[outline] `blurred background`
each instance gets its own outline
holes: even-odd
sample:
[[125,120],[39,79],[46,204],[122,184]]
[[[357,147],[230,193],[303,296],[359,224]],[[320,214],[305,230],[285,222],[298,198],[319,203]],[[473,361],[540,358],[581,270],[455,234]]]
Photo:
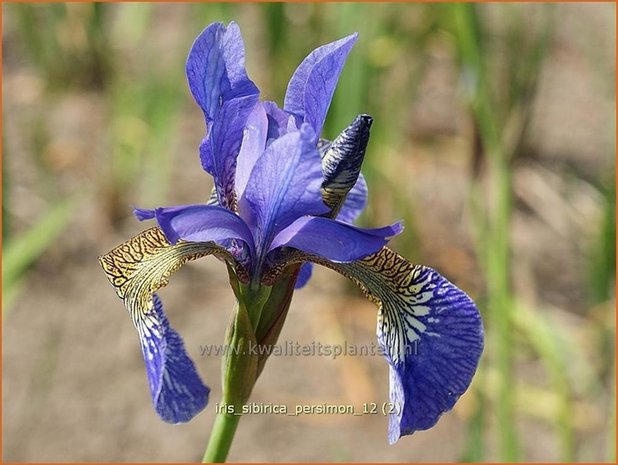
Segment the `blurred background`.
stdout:
[[[212,181],[200,168],[197,147],[204,134],[203,117],[188,92],[183,65],[194,37],[211,21],[238,21],[245,39],[248,71],[265,98],[282,102],[289,75],[312,48],[358,30],[361,37],[350,56],[330,110],[324,135],[331,139],[359,113],[370,113],[375,120],[364,169],[370,188],[369,207],[360,222],[366,226],[382,225],[403,217],[408,228],[390,245],[410,260],[437,268],[478,302],[486,327],[486,350],[470,389],[434,428],[388,445],[385,416],[313,415],[300,416],[250,415],[241,420],[230,461],[615,461],[615,4],[600,4],[100,4],[3,4],[3,155],[2,159],[3,307],[3,459],[7,461],[193,461],[201,459],[220,396],[220,358],[200,356],[200,345],[222,343],[234,302],[223,264],[211,258],[185,266],[162,293],[169,314],[212,392],[210,406],[188,425],[170,426],[160,421],[152,409],[137,337],[122,304],[99,267],[96,257],[144,229],[132,216],[130,208],[204,202],[208,197]],[[361,404],[388,401],[388,369],[381,357],[289,357],[271,357],[251,399],[264,404]],[[375,309],[351,284],[331,271],[318,270],[309,286],[296,294],[280,341],[365,344],[375,341]]]

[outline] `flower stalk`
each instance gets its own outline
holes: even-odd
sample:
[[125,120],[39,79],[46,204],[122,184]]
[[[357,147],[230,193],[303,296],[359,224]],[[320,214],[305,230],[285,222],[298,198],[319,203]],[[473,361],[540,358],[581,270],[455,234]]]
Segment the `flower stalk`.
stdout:
[[[233,274],[230,274],[230,280],[237,298],[234,319],[229,328],[226,338],[227,349],[222,364],[222,383],[223,393],[221,407],[217,413],[211,434],[203,459],[204,463],[225,463],[241,416],[243,407],[248,400],[266,359],[261,360],[259,355],[268,351],[255,350],[258,345],[275,343],[283,323],[277,324],[280,320],[284,320],[291,299],[285,297],[290,293],[283,289],[272,293],[272,286],[239,283]],[[294,279],[281,284],[293,288]],[[271,336],[262,340],[257,339],[258,334]]]
[[252,317],[258,320],[265,302],[264,296],[270,294],[269,290],[258,289],[254,291],[248,286],[236,283],[233,287],[237,292],[238,299],[234,314],[234,319],[229,328],[226,340],[227,347],[222,364],[222,385],[223,393],[221,406],[218,410],[208,444],[203,458],[203,462],[221,463],[226,461],[242,412],[242,408],[248,399],[257,378],[258,357],[250,349],[251,345],[257,344]]
[[240,415],[225,413],[220,411],[216,416],[208,444],[202,460],[203,463],[224,463],[227,457],[240,419]]

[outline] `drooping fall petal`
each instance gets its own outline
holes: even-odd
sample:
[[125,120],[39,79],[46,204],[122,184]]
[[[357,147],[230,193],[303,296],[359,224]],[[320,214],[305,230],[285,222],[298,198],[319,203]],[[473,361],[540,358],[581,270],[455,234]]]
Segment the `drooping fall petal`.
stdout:
[[209,388],[203,384],[197,372],[194,364],[187,354],[181,337],[170,325],[164,313],[161,301],[155,293],[152,298],[152,307],[138,319],[137,327],[140,338],[153,404],[156,411],[163,420],[169,423],[180,423],[189,421],[208,404]]
[[146,366],[153,403],[158,414],[167,422],[175,423],[188,421],[207,405],[209,389],[200,381],[193,363],[185,351],[181,338],[169,325],[155,292],[167,284],[170,276],[187,261],[214,254],[233,263],[233,259],[226,250],[211,242],[204,243],[182,242],[171,246],[160,228],[150,228],[98,258],[117,295],[123,300],[139,336]]
[[389,416],[389,442],[394,443],[402,436],[433,427],[443,413],[451,409],[457,400],[467,389],[477,368],[484,344],[482,321],[478,310],[472,300],[462,291],[431,268],[412,264],[385,246],[379,253],[351,263],[334,263],[317,256],[300,252],[289,260],[288,264],[308,261],[328,267],[344,275],[357,284],[370,300],[378,306],[377,337],[390,366],[390,397],[395,409]]

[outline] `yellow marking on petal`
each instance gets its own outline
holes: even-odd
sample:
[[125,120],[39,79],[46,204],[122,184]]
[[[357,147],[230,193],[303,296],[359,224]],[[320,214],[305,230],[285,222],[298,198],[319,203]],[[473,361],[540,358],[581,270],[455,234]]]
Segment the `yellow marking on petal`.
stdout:
[[276,274],[288,264],[310,261],[332,269],[349,278],[362,290],[366,297],[378,306],[378,315],[377,330],[379,338],[383,340],[394,365],[402,362],[406,355],[406,348],[414,341],[420,339],[420,334],[426,332],[426,325],[416,317],[429,315],[431,308],[424,304],[434,299],[434,285],[431,281],[431,273],[422,274],[428,269],[421,265],[415,265],[385,246],[380,251],[361,260],[349,263],[333,263],[323,258],[299,252],[291,257],[289,261],[270,271],[264,279],[270,281],[276,280]]
[[216,255],[232,263],[235,261],[228,252],[214,242],[201,243],[180,241],[174,245],[170,244],[163,233],[157,226],[141,233],[103,255],[99,257],[100,263],[118,295],[124,302],[141,337],[144,331],[157,332],[158,322],[154,316],[155,311],[152,295],[158,290],[168,284],[170,276],[176,272],[184,263],[212,254]]

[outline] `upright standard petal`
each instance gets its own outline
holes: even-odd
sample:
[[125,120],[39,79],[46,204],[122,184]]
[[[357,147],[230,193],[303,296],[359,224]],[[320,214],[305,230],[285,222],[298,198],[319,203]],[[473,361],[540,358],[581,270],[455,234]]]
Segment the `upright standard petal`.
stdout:
[[253,82],[248,78],[245,68],[245,53],[243,40],[238,25],[233,22],[227,28],[221,23],[214,23],[208,26],[196,39],[189,53],[186,65],[186,73],[191,93],[209,121],[215,119],[224,102],[248,95],[258,95],[259,91]]
[[[390,395],[394,410],[389,417],[389,441],[394,444],[399,437],[432,427],[444,413],[451,409],[457,400],[467,389],[477,368],[483,348],[483,327],[478,309],[467,295],[431,268],[412,264],[386,247],[379,252],[356,262],[337,264],[319,257],[299,252],[295,257],[290,256],[287,264],[309,261],[328,267],[348,277],[360,287],[369,299],[378,305],[378,322],[377,329],[378,341],[385,353],[390,367]],[[278,277],[269,275],[264,278],[264,282],[274,282]]]
[[167,285],[169,277],[188,261],[213,254],[233,263],[233,259],[226,250],[213,243],[201,243],[185,242],[174,245],[169,244],[160,228],[150,228],[99,258],[100,263],[118,295],[123,301],[139,334],[147,370],[153,403],[157,412],[165,421],[173,423],[188,421],[204,408],[208,400],[208,388],[202,384],[178,334],[170,328],[159,301],[154,295],[157,290]]
[[244,65],[244,46],[238,25],[231,23],[227,29],[222,23],[214,23],[202,32],[193,45],[186,64],[186,71],[190,89],[196,101],[204,113],[207,125],[207,134],[200,146],[200,157],[202,166],[214,179],[219,205],[234,210],[236,206],[234,187],[234,176],[237,158],[243,136],[243,131],[248,117],[259,100],[259,90],[247,76]]
[[273,142],[255,164],[245,191],[245,198],[253,216],[249,222],[253,229],[258,254],[264,257],[274,236],[302,215],[319,215],[328,212],[328,208],[323,204],[320,194],[321,174],[320,159],[315,145],[313,132],[308,125],[303,125],[300,131],[291,132]]
[[217,118],[208,125],[208,135],[202,142],[200,146],[200,157],[203,169],[213,176],[219,204],[231,210],[236,210],[235,178],[237,159],[240,151],[247,119],[258,103],[258,95],[250,95],[225,102],[220,111]]
[[[240,150],[237,161],[235,177],[235,186],[238,199],[242,199],[247,184],[252,170],[255,164],[266,148],[266,143],[269,131],[269,119],[265,110],[264,104],[258,102],[255,106],[247,121]],[[241,206],[240,213],[244,210]]]
[[355,33],[344,38],[317,48],[306,57],[296,70],[289,83],[284,102],[284,110],[295,115],[299,120],[310,124],[316,133],[316,137],[320,135],[325,118],[338,80],[348,55],[359,35]]
[[272,250],[282,247],[292,247],[308,253],[318,255],[328,260],[336,262],[348,262],[355,261],[377,252],[387,243],[389,238],[402,232],[403,228],[400,222],[387,227],[375,229],[363,229],[327,218],[305,216],[298,219],[278,234],[274,239],[270,248]]
[[206,205],[188,205],[159,208],[152,211],[144,210],[136,210],[139,219],[156,219],[166,238],[171,244],[175,244],[180,240],[196,242],[223,241],[229,239],[240,239],[246,243],[252,256],[255,250],[252,234],[244,221],[237,215],[222,207]]
[[294,129],[299,129],[296,125],[296,121],[293,116],[278,107],[276,103],[269,101],[263,102],[263,106],[267,116],[268,122],[268,126],[267,145],[274,140],[286,135],[290,127],[291,119],[293,123]]

